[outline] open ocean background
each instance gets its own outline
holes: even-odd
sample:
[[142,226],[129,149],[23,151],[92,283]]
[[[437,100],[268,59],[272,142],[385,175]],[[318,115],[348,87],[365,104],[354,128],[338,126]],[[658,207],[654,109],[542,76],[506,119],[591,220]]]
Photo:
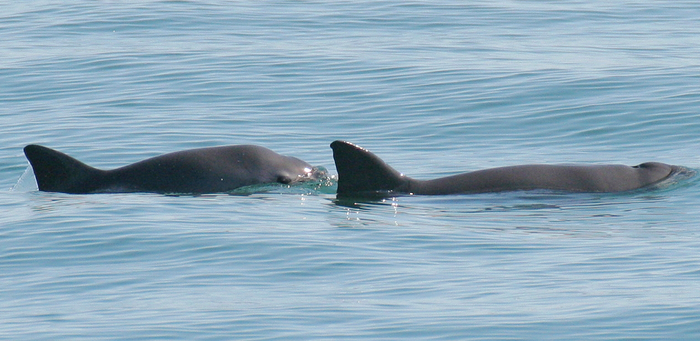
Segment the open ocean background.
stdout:
[[21,149],[32,142],[55,148],[96,167],[110,169],[168,152],[192,148],[234,144],[257,144],[335,171],[329,143],[341,138],[369,149],[406,175],[424,179],[491,167],[530,163],[639,163],[653,160],[700,169],[700,3],[695,1],[278,1],[1,1],[0,10],[0,340],[106,340],[129,339],[200,340],[342,340],[365,339],[485,340],[700,339],[700,182],[695,176],[660,189],[619,194],[564,194],[545,191],[425,197],[401,197],[380,202],[336,202],[333,187],[318,190],[281,188],[248,195],[167,196],[154,194],[71,195],[37,192]]

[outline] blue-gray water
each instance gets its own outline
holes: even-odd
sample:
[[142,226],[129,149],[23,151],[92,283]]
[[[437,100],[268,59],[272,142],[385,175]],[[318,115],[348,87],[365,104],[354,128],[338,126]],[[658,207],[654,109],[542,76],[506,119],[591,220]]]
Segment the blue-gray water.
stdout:
[[17,1],[0,6],[0,338],[57,340],[169,339],[198,340],[432,339],[436,340],[569,339],[697,339],[700,335],[700,184],[696,176],[656,190],[611,195],[534,192],[398,198],[376,203],[336,203],[332,188],[318,191],[281,189],[249,195],[168,196],[152,194],[70,195],[38,192],[28,176],[22,146],[32,143],[45,144],[99,168],[113,168],[171,151],[228,144],[258,144],[336,172],[328,143],[341,138],[367,147],[403,173],[423,179],[490,167],[528,163],[637,163],[653,160],[700,169],[700,3],[687,1],[594,1],[437,1],[433,2],[343,1],[209,1]]

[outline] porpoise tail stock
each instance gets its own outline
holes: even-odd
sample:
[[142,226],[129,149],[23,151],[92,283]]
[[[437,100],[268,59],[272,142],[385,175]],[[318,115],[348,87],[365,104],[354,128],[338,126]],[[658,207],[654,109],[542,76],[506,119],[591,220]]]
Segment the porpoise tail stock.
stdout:
[[634,190],[658,183],[678,171],[679,167],[656,162],[647,162],[636,166],[614,165],[547,165],[539,164],[512,166],[481,170],[432,180],[417,180],[406,176],[394,169],[368,150],[344,141],[334,141],[331,145],[338,174],[338,196],[385,196],[406,194],[413,195],[434,195],[480,193],[539,189],[576,192],[618,192]]
[[29,145],[24,148],[24,152],[33,169],[39,190],[43,191],[76,194],[124,192],[149,192],[169,194],[197,194],[229,192],[241,187],[269,183],[290,184],[301,181],[314,180],[327,176],[325,172],[299,159],[281,155],[261,146],[248,145],[228,146],[196,149],[170,153],[145,160],[113,170],[101,170],[87,165],[61,152],[38,145]]

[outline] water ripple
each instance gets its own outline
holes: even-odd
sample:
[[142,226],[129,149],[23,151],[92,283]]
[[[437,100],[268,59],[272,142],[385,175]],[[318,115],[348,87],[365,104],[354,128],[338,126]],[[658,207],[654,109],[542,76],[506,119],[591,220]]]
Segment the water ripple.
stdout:
[[695,339],[698,334],[698,186],[698,176],[684,178],[653,190],[610,195],[532,192],[426,197],[399,197],[376,202],[337,201],[330,187],[272,188],[242,195],[168,196],[149,194],[73,195],[37,192],[33,186],[17,185],[28,165],[21,148],[28,143],[43,143],[100,168],[117,167],[170,151],[227,144],[259,144],[334,171],[330,142],[342,138],[367,147],[403,173],[423,179],[489,167],[526,163],[636,163],[655,160],[697,169],[699,85],[697,4],[689,2],[652,3],[451,1],[394,3],[385,1],[236,3],[151,0],[129,3],[63,1],[59,4],[16,2],[4,6],[0,18],[0,78],[2,142],[0,146],[0,206],[0,309],[2,334],[15,339],[406,339]]

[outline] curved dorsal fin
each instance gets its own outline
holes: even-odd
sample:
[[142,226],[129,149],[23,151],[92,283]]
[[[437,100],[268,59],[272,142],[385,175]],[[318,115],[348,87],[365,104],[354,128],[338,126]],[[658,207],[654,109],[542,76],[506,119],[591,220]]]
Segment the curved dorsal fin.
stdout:
[[95,186],[94,180],[94,176],[101,172],[101,171],[85,164],[65,154],[49,148],[37,145],[29,145],[24,148],[24,152],[32,167],[40,191],[71,193],[88,193],[94,190]]
[[343,141],[335,141],[330,145],[333,151],[333,155],[338,173],[338,186],[337,195],[364,194],[379,194],[393,191],[406,183],[409,179],[402,174],[391,167],[378,157],[367,150],[356,145]]

